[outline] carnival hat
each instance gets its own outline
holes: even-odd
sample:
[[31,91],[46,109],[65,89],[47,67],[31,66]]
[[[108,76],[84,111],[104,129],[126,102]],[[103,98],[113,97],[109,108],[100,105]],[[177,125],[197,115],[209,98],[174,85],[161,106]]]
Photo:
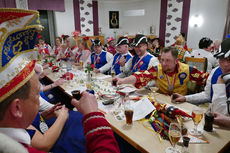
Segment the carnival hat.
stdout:
[[223,40],[223,42],[222,42],[218,52],[214,55],[214,57],[219,58],[226,58],[230,56],[230,38],[225,38],[227,39]]
[[137,34],[135,38],[134,37],[133,46],[137,47],[135,46],[138,46],[140,44],[144,43],[147,44],[147,40],[146,36],[141,34]]
[[101,46],[102,45],[100,41],[100,40],[97,39],[93,41],[93,46]]
[[120,37],[117,42],[116,46],[122,45],[126,44],[129,45],[129,41],[127,37]]
[[[4,8],[0,10],[0,34],[1,32],[0,41],[0,102],[2,102],[21,87],[31,78],[34,73],[34,68],[36,56],[36,52],[38,52],[34,50],[35,43],[37,38],[38,32],[42,30],[42,26],[40,25],[39,18],[39,13],[36,11],[25,10],[19,9],[10,9]],[[37,21],[37,24],[32,25],[32,21]]]
[[113,37],[109,37],[108,39],[107,37],[107,43],[109,43],[115,39]]

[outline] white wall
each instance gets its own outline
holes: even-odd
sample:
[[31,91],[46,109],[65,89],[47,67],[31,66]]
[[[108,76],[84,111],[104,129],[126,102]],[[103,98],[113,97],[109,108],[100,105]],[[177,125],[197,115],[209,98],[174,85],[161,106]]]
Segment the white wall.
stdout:
[[191,0],[190,17],[190,19],[192,15],[202,15],[203,17],[203,24],[200,28],[190,27],[189,25],[187,43],[189,48],[198,48],[198,44],[200,39],[203,37],[208,37],[212,39],[213,41],[216,39],[222,39],[224,30],[225,23],[227,11],[227,4],[228,0]]
[[56,30],[56,34],[57,36],[61,36],[63,34],[67,35],[71,35],[71,33],[75,31],[74,16],[73,4],[73,0],[65,0],[65,12],[54,12],[55,20]]
[[[102,29],[102,33],[105,37],[111,36],[115,37],[118,35],[122,35],[128,33],[128,35],[134,35],[139,32],[143,33],[144,34],[150,34],[150,26],[154,26],[156,36],[157,35],[159,35],[160,13],[160,1],[162,0],[128,0],[118,1],[106,0],[108,1],[99,0],[98,5],[99,23],[99,27],[103,28]],[[109,29],[109,11],[119,11],[119,29]],[[139,10],[140,9],[145,9],[145,15],[143,16],[124,16],[124,12],[127,10],[135,10],[135,9]]]

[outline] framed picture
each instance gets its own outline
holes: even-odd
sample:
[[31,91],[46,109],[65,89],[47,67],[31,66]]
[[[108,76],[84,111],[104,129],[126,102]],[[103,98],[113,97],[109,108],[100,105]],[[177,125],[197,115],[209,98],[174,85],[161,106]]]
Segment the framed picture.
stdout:
[[112,29],[118,29],[119,27],[119,11],[109,11],[109,28]]

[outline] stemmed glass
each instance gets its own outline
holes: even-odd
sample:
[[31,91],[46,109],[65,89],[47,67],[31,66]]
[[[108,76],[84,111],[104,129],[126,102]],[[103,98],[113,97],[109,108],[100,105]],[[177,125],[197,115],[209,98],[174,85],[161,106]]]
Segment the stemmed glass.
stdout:
[[194,123],[194,128],[190,130],[190,133],[193,135],[198,136],[202,134],[200,130],[199,132],[197,128],[198,125],[201,121],[203,117],[203,110],[202,109],[198,107],[194,107],[192,111],[192,119]]
[[181,128],[179,124],[177,123],[170,123],[169,132],[169,137],[172,147],[170,147],[166,148],[165,152],[168,153],[180,153],[180,151],[175,147],[178,141],[180,140],[181,136]]

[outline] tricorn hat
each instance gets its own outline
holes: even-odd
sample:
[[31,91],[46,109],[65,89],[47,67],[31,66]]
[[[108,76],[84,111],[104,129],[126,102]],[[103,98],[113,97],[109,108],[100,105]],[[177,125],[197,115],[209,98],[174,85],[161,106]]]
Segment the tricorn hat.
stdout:
[[93,46],[101,46],[102,45],[100,40],[96,39],[93,41]]
[[[34,68],[36,56],[36,52],[34,49],[35,43],[37,38],[38,32],[42,30],[42,26],[39,23],[39,13],[36,11],[17,9],[12,9],[2,8],[0,11],[0,29],[1,33],[0,40],[0,103],[4,101],[8,97],[24,85],[31,78],[34,73]],[[37,24],[32,25],[32,21],[37,21]]]
[[126,44],[129,45],[129,41],[127,37],[120,37],[117,42],[116,46],[122,45]]
[[133,46],[137,47],[135,46],[138,46],[140,44],[144,43],[147,44],[147,40],[146,36],[141,34],[137,34],[135,38],[134,37]]
[[230,56],[230,38],[225,38],[227,39],[223,40],[223,42],[222,42],[218,52],[214,55],[214,57],[219,58],[226,58]]

